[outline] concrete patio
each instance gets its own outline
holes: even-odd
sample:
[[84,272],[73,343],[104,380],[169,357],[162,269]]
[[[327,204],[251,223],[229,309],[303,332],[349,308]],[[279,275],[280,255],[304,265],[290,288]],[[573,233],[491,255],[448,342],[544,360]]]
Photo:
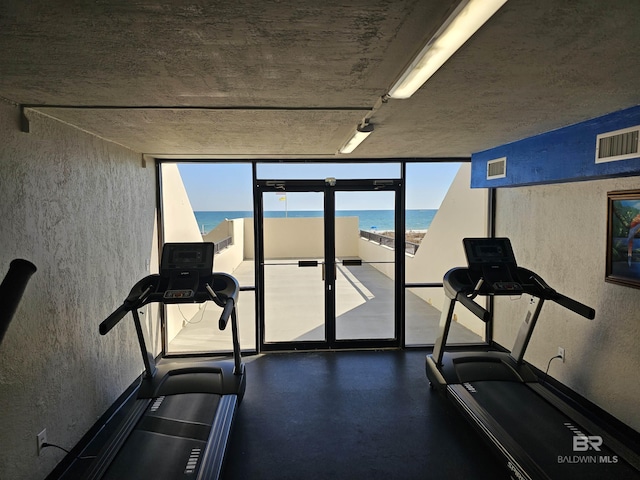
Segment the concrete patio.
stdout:
[[[265,308],[266,342],[324,340],[324,285],[322,281],[321,266],[300,268],[295,261],[266,261],[265,272]],[[338,265],[336,283],[336,333],[338,339],[383,339],[393,337],[393,280],[369,264],[358,266]],[[196,314],[183,319],[183,327],[169,344],[169,353],[213,351],[228,351],[231,347],[230,329],[220,333],[216,322],[222,310],[210,301],[200,308]],[[407,288],[405,295],[406,345],[432,345],[437,338],[440,311]],[[249,291],[241,293],[238,305],[241,345],[244,350],[255,350],[255,294]],[[457,323],[453,323],[449,338],[451,343],[475,343],[483,341],[481,337]],[[254,262],[244,260],[233,273],[242,287],[254,285]]]

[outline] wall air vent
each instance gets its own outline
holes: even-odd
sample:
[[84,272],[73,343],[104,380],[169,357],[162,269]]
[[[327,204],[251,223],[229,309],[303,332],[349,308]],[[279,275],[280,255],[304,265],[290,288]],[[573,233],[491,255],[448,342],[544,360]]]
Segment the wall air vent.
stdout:
[[598,163],[608,162],[640,157],[639,148],[640,126],[633,127],[597,135],[596,143],[595,162]]
[[497,159],[491,160],[487,162],[487,180],[502,178],[506,178],[506,164],[507,158],[503,157]]

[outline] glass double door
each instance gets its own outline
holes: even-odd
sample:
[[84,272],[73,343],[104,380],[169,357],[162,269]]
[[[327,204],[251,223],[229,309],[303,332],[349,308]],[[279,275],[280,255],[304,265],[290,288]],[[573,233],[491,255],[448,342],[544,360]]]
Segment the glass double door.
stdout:
[[[259,264],[261,350],[286,349],[338,348],[399,346],[398,286],[396,282],[398,262],[395,233],[400,231],[397,211],[399,182],[395,180],[365,180],[351,181],[329,179],[318,181],[258,181],[259,199],[257,211],[260,227],[257,232],[257,260]],[[399,246],[402,254],[405,246],[403,241]]]

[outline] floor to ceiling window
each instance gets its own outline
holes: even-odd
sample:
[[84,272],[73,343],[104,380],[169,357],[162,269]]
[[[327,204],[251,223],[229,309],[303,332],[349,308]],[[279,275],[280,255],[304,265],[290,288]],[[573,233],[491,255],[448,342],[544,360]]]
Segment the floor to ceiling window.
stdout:
[[[444,293],[440,284],[445,273],[451,268],[467,265],[462,243],[464,237],[487,237],[488,213],[488,199],[486,189],[476,190],[470,188],[470,163],[407,163],[406,168],[406,238],[408,243],[405,261],[405,293],[406,345],[431,345],[436,341],[441,310],[444,302]],[[485,324],[460,307],[456,312],[449,337],[449,343],[477,343],[485,340]]]
[[[166,163],[161,164],[163,242],[210,241],[216,244],[214,270],[234,274],[242,288],[239,307],[241,347],[245,350],[419,346],[433,344],[437,337],[440,310],[443,303],[442,277],[448,269],[466,264],[461,239],[467,236],[487,236],[487,191],[469,189],[469,163],[388,162],[354,163]],[[170,306],[165,313],[165,347],[168,353],[187,353],[231,350],[230,332],[218,332],[215,321],[219,312],[215,304]],[[484,342],[485,325],[462,312],[457,312],[450,340],[455,343]]]
[[[255,307],[254,278],[252,242],[253,221],[252,166],[246,163],[229,164],[222,163],[162,163],[161,170],[163,229],[163,242],[215,242],[214,271],[229,273],[235,276],[242,289],[237,306],[241,349],[255,350]],[[165,318],[165,346],[167,353],[193,353],[217,351],[230,351],[232,347],[230,328],[222,332],[216,325],[222,310],[211,301],[198,305],[179,304],[167,306]]]

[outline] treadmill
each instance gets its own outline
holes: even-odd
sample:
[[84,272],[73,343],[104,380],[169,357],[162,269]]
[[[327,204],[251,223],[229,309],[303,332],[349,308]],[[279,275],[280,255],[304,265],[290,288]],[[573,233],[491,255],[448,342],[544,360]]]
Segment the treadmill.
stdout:
[[[507,474],[513,479],[567,479],[640,478],[640,455],[618,438],[574,402],[562,398],[542,383],[524,360],[526,349],[545,301],[552,301],[588,319],[596,317],[593,309],[555,291],[538,274],[517,265],[509,238],[465,238],[463,243],[468,263],[468,268],[454,268],[444,275],[445,302],[441,317],[439,335],[432,354],[426,357],[426,374],[432,387],[442,392],[480,433],[504,463]],[[456,302],[460,303],[486,323],[491,319],[491,313],[474,301],[476,296],[518,296],[524,294],[532,296],[526,314],[511,352],[491,351],[445,351],[446,344]]]
[[[225,273],[213,273],[214,243],[166,243],[163,248],[159,274],[149,275],[135,284],[122,305],[100,324],[100,334],[105,335],[128,313],[132,313],[144,363],[144,372],[139,386],[131,395],[124,412],[116,412],[96,436],[108,437],[92,441],[77,457],[74,465],[65,472],[65,478],[108,479],[216,479],[220,476],[234,417],[245,390],[245,370],[241,358],[236,311],[239,286],[235,278]],[[139,308],[153,302],[166,304],[201,303],[210,300],[224,308],[218,324],[221,331],[231,321],[234,360],[203,358],[162,358],[156,363],[147,339],[146,325],[140,319]]]

